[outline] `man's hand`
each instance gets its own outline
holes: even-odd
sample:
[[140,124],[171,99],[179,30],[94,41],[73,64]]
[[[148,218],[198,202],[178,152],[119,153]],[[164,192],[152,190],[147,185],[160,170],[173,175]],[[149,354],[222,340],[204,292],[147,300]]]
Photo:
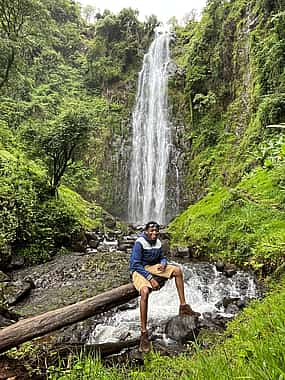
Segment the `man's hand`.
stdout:
[[159,289],[159,284],[153,277],[150,281],[152,288],[155,290]]
[[164,272],[166,268],[166,264],[159,264],[157,268],[159,270],[157,271]]

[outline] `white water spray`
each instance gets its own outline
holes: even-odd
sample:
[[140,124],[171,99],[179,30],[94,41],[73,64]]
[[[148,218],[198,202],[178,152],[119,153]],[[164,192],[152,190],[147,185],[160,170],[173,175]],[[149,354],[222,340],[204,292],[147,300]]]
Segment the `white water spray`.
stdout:
[[128,213],[129,221],[136,224],[143,224],[150,220],[155,220],[161,223],[165,223],[166,187],[166,177],[168,165],[171,135],[168,120],[167,95],[168,73],[168,64],[170,59],[169,52],[169,43],[170,37],[168,33],[161,33],[157,32],[155,39],[151,45],[148,52],[144,57],[143,66],[139,75],[135,109],[134,108],[132,125],[133,131],[129,194],[129,200]]

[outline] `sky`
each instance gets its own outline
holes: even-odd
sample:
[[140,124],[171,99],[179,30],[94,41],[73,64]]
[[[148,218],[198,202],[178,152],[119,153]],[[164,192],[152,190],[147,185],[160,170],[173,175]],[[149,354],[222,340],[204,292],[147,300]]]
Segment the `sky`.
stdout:
[[193,9],[197,9],[198,13],[199,14],[206,3],[206,0],[141,0],[78,0],[83,5],[91,5],[97,8],[101,12],[107,9],[114,13],[118,13],[121,9],[130,7],[139,10],[139,17],[142,22],[147,15],[155,14],[160,21],[167,22],[171,17],[175,16],[180,23],[185,15]]

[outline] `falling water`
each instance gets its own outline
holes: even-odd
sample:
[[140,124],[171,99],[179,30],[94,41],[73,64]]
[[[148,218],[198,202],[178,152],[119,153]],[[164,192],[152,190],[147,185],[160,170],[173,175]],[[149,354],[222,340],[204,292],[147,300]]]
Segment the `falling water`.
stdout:
[[128,214],[130,222],[137,224],[142,224],[149,220],[154,219],[161,223],[165,222],[166,186],[166,176],[168,164],[170,144],[170,129],[168,124],[167,95],[167,87],[168,77],[167,68],[169,61],[169,43],[170,37],[168,33],[157,33],[150,47],[148,53],[144,56],[143,67],[139,74],[137,95],[132,124],[133,131],[131,165],[130,175],[129,198]]

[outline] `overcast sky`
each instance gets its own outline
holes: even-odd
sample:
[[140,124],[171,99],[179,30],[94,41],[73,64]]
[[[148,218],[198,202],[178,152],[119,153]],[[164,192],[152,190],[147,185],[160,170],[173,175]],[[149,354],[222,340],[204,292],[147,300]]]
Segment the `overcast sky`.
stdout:
[[206,0],[138,0],[78,0],[83,6],[88,4],[94,6],[102,12],[106,9],[108,9],[114,13],[118,13],[121,9],[130,7],[139,10],[140,19],[143,20],[145,16],[153,14],[157,16],[159,20],[165,22],[175,15],[178,21],[181,21],[184,15],[188,13],[193,9],[197,9],[198,13],[200,13],[202,8],[206,5]]

